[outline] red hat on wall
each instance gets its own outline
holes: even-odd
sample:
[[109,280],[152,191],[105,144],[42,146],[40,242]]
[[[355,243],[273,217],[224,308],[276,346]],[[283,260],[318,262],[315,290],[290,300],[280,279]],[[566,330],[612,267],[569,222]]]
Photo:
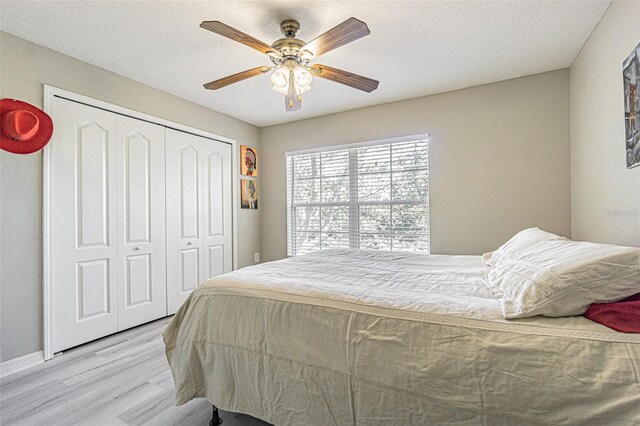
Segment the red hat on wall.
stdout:
[[35,152],[43,148],[50,141],[53,131],[53,123],[51,119],[45,112],[34,106],[25,102],[13,99],[6,98],[0,100],[0,148],[12,153],[23,154],[27,154]]

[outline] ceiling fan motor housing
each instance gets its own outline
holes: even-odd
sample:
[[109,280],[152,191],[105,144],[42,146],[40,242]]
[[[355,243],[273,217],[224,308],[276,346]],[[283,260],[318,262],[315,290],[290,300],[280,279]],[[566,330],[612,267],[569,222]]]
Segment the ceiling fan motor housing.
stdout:
[[295,38],[296,35],[300,28],[300,25],[298,21],[290,19],[281,22],[280,27],[282,33],[288,38]]
[[281,22],[280,26],[281,31],[286,37],[277,40],[271,45],[274,49],[281,53],[282,57],[278,58],[271,57],[272,62],[277,65],[279,65],[289,60],[293,60],[302,65],[306,65],[307,62],[301,56],[302,48],[308,43],[295,37],[300,28],[298,21],[292,20],[286,20]]

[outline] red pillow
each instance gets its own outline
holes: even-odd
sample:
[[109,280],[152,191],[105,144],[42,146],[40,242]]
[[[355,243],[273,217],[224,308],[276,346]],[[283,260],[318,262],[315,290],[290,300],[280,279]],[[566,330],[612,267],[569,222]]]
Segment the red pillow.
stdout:
[[591,320],[602,324],[617,331],[631,333],[640,333],[640,292],[634,295],[620,301],[611,303],[604,303],[592,304],[583,315]]

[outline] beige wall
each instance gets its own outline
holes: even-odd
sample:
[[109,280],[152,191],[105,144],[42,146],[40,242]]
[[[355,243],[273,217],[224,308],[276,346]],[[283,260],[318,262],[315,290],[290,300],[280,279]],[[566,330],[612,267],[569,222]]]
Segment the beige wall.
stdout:
[[640,167],[627,170],[625,159],[624,109],[622,63],[640,41],[640,1],[615,1],[609,8],[591,35],[570,69],[571,125],[572,238],[576,239],[636,246],[640,246]]
[[[259,129],[254,126],[194,104],[174,96],[5,33],[0,33],[0,96],[20,99],[41,107],[43,103],[43,84],[48,84],[176,122],[235,139],[240,143],[259,147]],[[42,206],[42,154],[16,155],[0,150],[0,360],[3,361],[42,350],[42,255],[42,228],[41,224]],[[238,248],[239,266],[253,265],[253,253],[260,249],[260,211],[238,210]]]
[[262,191],[262,254],[265,261],[286,257],[285,152],[296,150],[429,132],[431,137],[430,186],[431,214],[431,250],[437,254],[478,254],[495,248],[524,227],[536,226],[568,236],[570,232],[569,111],[569,72],[565,69],[457,91],[340,113],[261,129],[262,159],[261,179]]

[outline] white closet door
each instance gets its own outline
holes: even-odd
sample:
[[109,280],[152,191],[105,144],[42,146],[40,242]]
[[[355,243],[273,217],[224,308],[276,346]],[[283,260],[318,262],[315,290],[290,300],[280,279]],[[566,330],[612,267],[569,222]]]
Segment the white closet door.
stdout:
[[203,276],[202,249],[203,244],[202,235],[201,174],[202,143],[200,139],[192,135],[166,128],[166,175],[167,213],[167,312],[172,315],[195,287],[196,288]]
[[59,351],[103,336],[117,331],[117,280],[116,191],[116,118],[115,114],[58,98],[54,98],[51,103],[55,131],[51,142],[48,146],[51,171],[51,228],[52,314],[53,352]]
[[118,240],[118,328],[121,330],[162,317],[166,315],[165,208],[165,150],[164,141],[165,129],[161,126],[123,116],[117,116],[117,218]]
[[205,219],[204,228],[204,280],[209,279],[232,270],[232,255],[231,251],[232,245],[232,198],[231,145],[204,139],[202,151],[203,155],[202,179],[203,185],[203,215]]
[[180,305],[199,283],[212,277],[232,270],[232,200],[231,145],[167,128],[166,133],[167,227],[167,298],[168,314],[174,313]]

